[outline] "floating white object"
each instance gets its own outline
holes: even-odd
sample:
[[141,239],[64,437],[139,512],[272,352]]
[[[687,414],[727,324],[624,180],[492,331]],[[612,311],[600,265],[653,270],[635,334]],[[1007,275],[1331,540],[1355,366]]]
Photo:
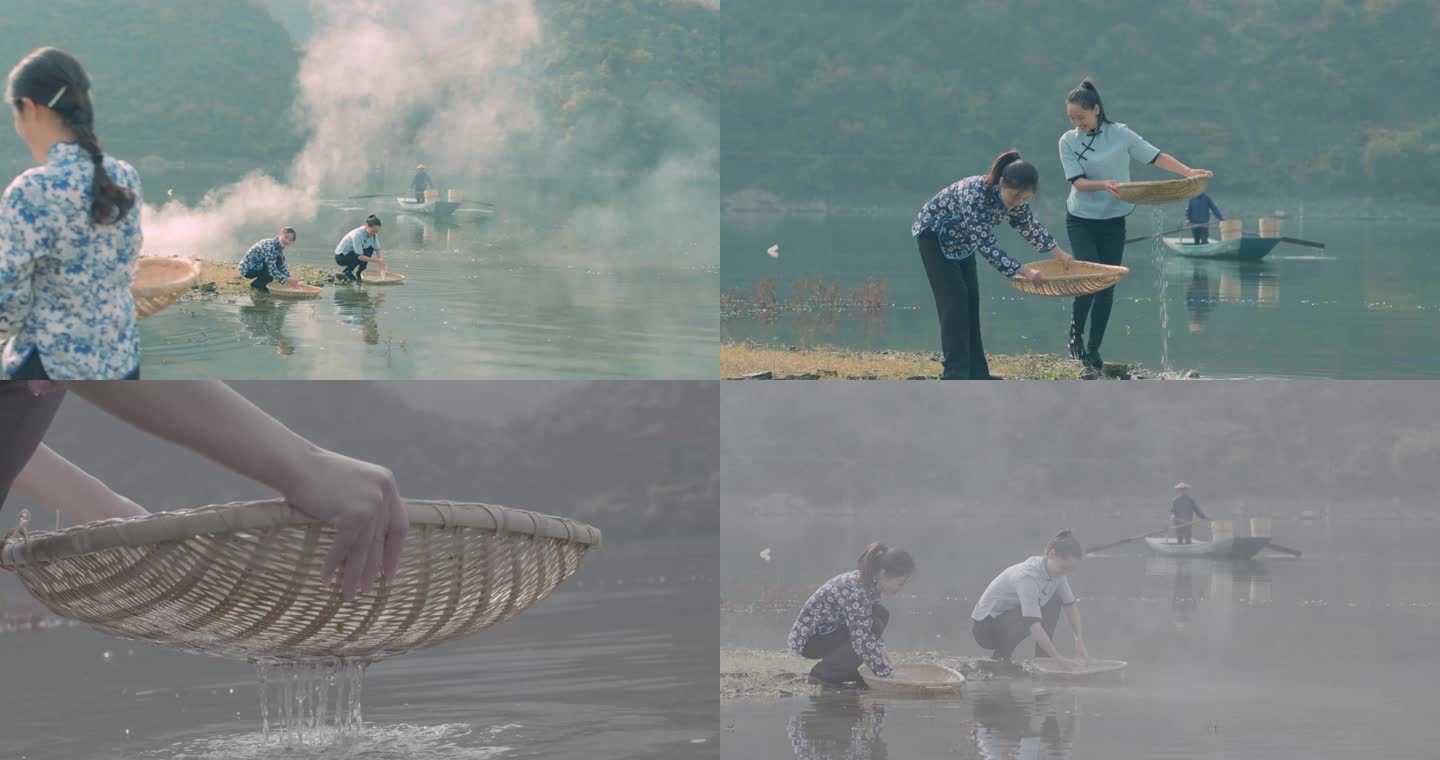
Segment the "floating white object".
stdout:
[[760,552],[759,555],[766,563],[770,562],[771,558],[771,550],[768,546]]
[[772,258],[778,258],[780,254],[780,250],[778,244],[775,244],[767,249],[767,254]]

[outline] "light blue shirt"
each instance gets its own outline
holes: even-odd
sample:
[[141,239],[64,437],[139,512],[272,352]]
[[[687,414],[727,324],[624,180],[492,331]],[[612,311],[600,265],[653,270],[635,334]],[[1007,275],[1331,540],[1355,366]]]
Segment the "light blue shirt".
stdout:
[[1034,556],[1005,570],[992,581],[980,598],[972,612],[972,620],[979,621],[998,616],[1014,608],[1020,608],[1022,617],[1041,619],[1041,608],[1057,593],[1063,605],[1073,605],[1076,601],[1066,577],[1050,576],[1044,556]]
[[348,253],[354,253],[364,255],[364,248],[371,247],[376,252],[381,250],[378,235],[370,235],[362,225],[348,233],[340,242],[335,251],[337,255]]
[[[1083,177],[1093,181],[1114,180],[1121,183],[1131,181],[1130,168],[1131,161],[1152,165],[1162,152],[1122,123],[1104,123],[1096,134],[1083,133],[1078,128],[1065,132],[1059,140],[1059,152],[1067,183]],[[1100,220],[1126,216],[1134,210],[1134,205],[1117,199],[1104,191],[1081,192],[1072,185],[1066,204],[1069,213],[1080,218]]]
[[124,378],[140,366],[140,338],[131,286],[133,265],[141,247],[141,177],[131,165],[106,155],[102,165],[115,183],[136,193],[136,204],[125,217],[111,224],[97,224],[90,219],[94,165],[89,153],[73,142],[58,142],[49,151],[44,165],[25,171],[11,183],[0,200],[0,336],[10,335],[0,360],[0,376],[12,375],[34,351],[39,351],[46,373],[55,380],[103,380]]

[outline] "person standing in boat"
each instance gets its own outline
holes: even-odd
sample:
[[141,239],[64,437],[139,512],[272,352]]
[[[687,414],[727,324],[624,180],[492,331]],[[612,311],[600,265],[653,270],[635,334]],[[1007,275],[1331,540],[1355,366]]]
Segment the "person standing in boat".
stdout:
[[1193,523],[1198,520],[1208,520],[1195,501],[1190,495],[1190,487],[1187,483],[1181,482],[1174,487],[1178,494],[1172,502],[1170,516],[1175,531],[1177,544],[1191,544]]
[[[1126,233],[1126,218],[1136,206],[1120,199],[1116,186],[1129,181],[1131,161],[1151,165],[1185,177],[1213,176],[1210,171],[1191,168],[1152,145],[1126,125],[1109,120],[1094,84],[1087,78],[1066,96],[1066,111],[1073,128],[1059,137],[1060,160],[1071,188],[1067,200],[1066,226],[1073,252],[1080,260],[1118,266],[1122,262]],[[1113,305],[1114,286],[1093,294],[1077,297],[1073,304],[1068,347],[1070,355],[1084,364],[1090,376],[1097,376],[1103,366],[1100,350]],[[1090,329],[1086,340],[1087,321]]]
[[88,75],[76,58],[56,48],[40,48],[22,59],[9,74],[6,98],[14,110],[14,128],[39,166],[24,171],[6,189],[0,203],[0,334],[13,336],[4,343],[0,374],[16,380],[106,380],[139,378],[141,355],[135,303],[131,293],[132,269],[142,245],[140,176],[130,164],[104,154],[94,130],[95,116]]
[[1202,193],[1188,202],[1186,213],[1186,223],[1192,227],[1192,236],[1194,245],[1209,244],[1209,219],[1212,212],[1218,221],[1224,221],[1224,216],[1207,193]]
[[1073,257],[1058,246],[1049,232],[1037,221],[1028,203],[1038,187],[1038,171],[1013,149],[996,157],[988,174],[969,177],[944,188],[924,205],[911,226],[934,298],[940,322],[943,365],[941,379],[992,380],[982,343],[978,286],[974,254],[979,253],[1002,274],[1042,283],[1043,275],[1036,269],[1023,265],[998,247],[993,227],[1004,220],[1041,253],[1051,253],[1058,260],[1067,264]]
[[882,543],[871,543],[859,558],[857,570],[835,576],[820,587],[803,605],[789,634],[787,644],[789,651],[804,658],[819,660],[809,673],[812,682],[827,686],[864,686],[858,668],[863,662],[878,677],[888,677],[892,671],[882,638],[889,621],[889,612],[880,602],[881,595],[898,593],[915,571],[915,562],[908,552],[890,548]]
[[423,203],[425,199],[425,191],[429,189],[436,188],[424,164],[419,164],[416,168],[416,173],[412,181],[411,187],[414,193],[415,202]]
[[291,227],[283,227],[276,238],[267,238],[252,245],[240,262],[239,267],[241,277],[252,280],[250,287],[261,292],[269,293],[267,285],[272,282],[287,283],[291,277],[285,261],[284,250],[296,240],[296,231]]
[[380,220],[376,215],[372,214],[367,217],[364,224],[348,233],[337,246],[335,253],[335,262],[343,268],[343,277],[359,282],[360,276],[366,269],[369,263],[375,262],[379,270],[383,272],[385,265],[378,235],[382,225]]
[[1081,545],[1069,529],[1058,532],[1048,544],[1044,553],[1009,567],[991,581],[972,611],[972,630],[975,641],[984,649],[990,650],[1000,672],[1017,672],[1021,667],[1010,659],[1014,649],[1027,638],[1034,637],[1036,657],[1049,656],[1065,667],[1073,667],[1076,661],[1062,656],[1052,639],[1063,608],[1074,636],[1076,660],[1085,661],[1088,657],[1083,638],[1080,615],[1067,576],[1075,570],[1085,553]]

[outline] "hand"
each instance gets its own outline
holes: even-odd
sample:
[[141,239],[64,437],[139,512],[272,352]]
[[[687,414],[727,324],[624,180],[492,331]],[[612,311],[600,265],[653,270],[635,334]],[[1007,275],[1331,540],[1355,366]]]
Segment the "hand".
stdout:
[[1113,197],[1117,199],[1122,199],[1118,192],[1119,183],[1115,180],[1107,180],[1103,182],[1105,191]]
[[1074,260],[1073,256],[1057,246],[1057,247],[1052,250],[1052,255],[1056,260],[1061,262],[1064,267],[1068,269],[1070,263]]
[[1036,284],[1043,284],[1044,280],[1043,274],[1036,268],[1026,265],[1021,268],[1017,274],[1017,276],[1030,282]]
[[291,492],[285,494],[287,501],[298,510],[334,526],[336,535],[322,570],[322,578],[328,581],[340,568],[342,595],[346,601],[352,600],[357,591],[370,592],[379,573],[388,579],[394,574],[408,530],[408,515],[392,473],[386,468],[316,447],[309,454],[301,469],[305,475]]
[[1213,172],[1208,170],[1200,169],[1191,169],[1187,177],[1190,178],[1209,177],[1213,177]]

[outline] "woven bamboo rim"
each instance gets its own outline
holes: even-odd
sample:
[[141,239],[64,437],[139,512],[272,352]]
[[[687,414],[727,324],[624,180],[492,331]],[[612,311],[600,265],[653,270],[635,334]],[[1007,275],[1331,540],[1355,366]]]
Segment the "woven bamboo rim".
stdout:
[[191,259],[177,258],[139,257],[130,289],[136,305],[137,318],[143,319],[170,306],[199,280],[201,269],[199,263]]
[[1132,204],[1160,204],[1188,200],[1197,196],[1204,192],[1208,184],[1209,176],[1171,180],[1140,182],[1120,183],[1116,190],[1121,199]]
[[943,664],[894,664],[891,676],[883,678],[874,675],[868,667],[862,667],[862,676],[871,690],[914,694],[931,694],[954,693],[960,692],[966,680],[963,674]]
[[292,280],[286,283],[269,283],[266,287],[270,295],[279,297],[292,298],[309,298],[316,297],[322,292],[322,288]]
[[1124,661],[1091,659],[1078,669],[1073,670],[1063,668],[1055,660],[1048,658],[1035,658],[1029,661],[1030,669],[1035,675],[1054,679],[1078,679],[1119,672],[1125,669],[1129,663]]
[[375,272],[368,269],[360,274],[362,281],[370,284],[385,285],[398,284],[403,283],[406,278],[405,275],[388,271],[384,273]]
[[395,577],[344,603],[336,586],[320,582],[320,572],[335,532],[280,501],[241,502],[92,523],[11,539],[0,550],[0,567],[15,572],[27,589],[53,613],[116,635],[208,655],[263,660],[379,659],[466,636],[511,618],[544,597],[577,570],[584,553],[600,544],[600,530],[568,519],[490,505],[406,499],[410,530]]
[[1032,263],[1027,265],[1040,271],[1044,277],[1044,282],[1037,284],[1019,277],[1011,278],[1011,283],[1017,290],[1034,295],[1070,297],[1092,294],[1113,286],[1129,272],[1128,267],[1106,265],[1097,263],[1074,260],[1067,266],[1053,258]]

